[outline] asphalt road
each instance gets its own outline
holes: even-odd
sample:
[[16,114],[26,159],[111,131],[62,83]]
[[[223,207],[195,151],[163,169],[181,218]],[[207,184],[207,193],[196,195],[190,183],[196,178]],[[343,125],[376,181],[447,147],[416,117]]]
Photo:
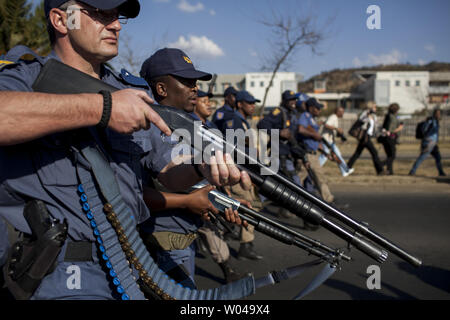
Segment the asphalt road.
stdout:
[[[357,193],[334,192],[341,200],[350,204],[346,212],[355,219],[369,222],[371,228],[392,241],[402,248],[423,260],[423,266],[419,268],[411,266],[391,253],[385,263],[380,266],[381,289],[368,290],[367,285],[368,278],[372,275],[367,272],[368,266],[379,265],[375,261],[354,249],[349,253],[355,260],[351,262],[342,262],[341,269],[316,290],[303,299],[310,300],[375,300],[450,299],[450,193],[398,193],[390,194],[384,193],[372,194],[366,187]],[[255,242],[255,248],[265,259],[258,261],[240,261],[235,259],[239,246],[238,242],[230,242],[232,264],[240,271],[251,272],[258,278],[270,272],[314,260],[313,256],[307,256],[301,249],[285,245],[257,232]],[[289,300],[298,294],[323,267],[316,267],[297,278],[283,283],[257,290],[257,293],[247,300]],[[196,277],[197,285],[202,289],[215,287],[223,283],[221,269],[207,256],[198,256]],[[323,228],[315,232],[302,230],[302,220],[295,217],[291,219],[279,219],[295,229],[334,247],[347,247],[344,242]],[[443,184],[442,188],[449,188],[449,184]]]

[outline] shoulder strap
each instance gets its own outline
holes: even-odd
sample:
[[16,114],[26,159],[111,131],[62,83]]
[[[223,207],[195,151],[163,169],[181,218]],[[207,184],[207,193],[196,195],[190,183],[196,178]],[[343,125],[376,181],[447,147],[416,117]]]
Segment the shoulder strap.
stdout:
[[[85,177],[85,184],[90,185],[85,190],[88,198],[95,198],[95,207],[89,207],[97,220],[97,216],[104,221],[96,223],[100,233],[104,234],[103,244],[107,252],[109,250],[115,254],[111,259],[118,256],[118,249],[126,256],[140,274],[142,280],[163,299],[198,300],[230,300],[239,299],[254,294],[255,290],[254,278],[250,276],[230,284],[214,289],[198,291],[183,287],[172,280],[160,270],[148,252],[136,229],[134,219],[129,208],[122,198],[113,172],[109,164],[98,149],[94,146],[88,145],[81,149],[81,154],[89,163],[92,169],[93,176],[99,187],[101,194],[106,201],[105,207],[98,201],[99,197],[95,195],[95,184]],[[142,294],[135,290],[135,283],[127,281],[128,287],[124,287],[125,291],[131,299],[142,299]],[[101,211],[107,207],[111,209],[107,216],[109,222],[115,229],[114,233]],[[124,275],[127,280],[129,275]],[[104,227],[103,233],[100,227]],[[121,263],[119,258],[117,264]],[[118,243],[120,237],[120,245]]]
[[37,61],[43,65],[44,65],[44,60],[41,56],[37,55],[34,51],[27,47],[23,45],[19,45],[13,48],[4,56],[5,60],[10,61],[14,63],[17,63],[23,56],[28,54],[31,55],[36,58]]

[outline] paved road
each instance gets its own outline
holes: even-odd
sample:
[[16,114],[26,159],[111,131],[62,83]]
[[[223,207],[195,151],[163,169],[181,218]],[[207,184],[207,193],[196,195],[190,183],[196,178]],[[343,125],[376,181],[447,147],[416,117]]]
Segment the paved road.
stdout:
[[[430,194],[407,194],[403,193],[393,194],[372,194],[366,190],[356,194],[335,193],[352,206],[346,212],[356,219],[369,222],[372,228],[408,251],[423,259],[423,267],[416,269],[391,254],[387,262],[381,266],[381,290],[368,290],[366,284],[369,275],[366,271],[368,266],[378,264],[356,250],[351,250],[351,256],[356,260],[349,263],[343,262],[341,270],[337,272],[319,288],[304,299],[348,300],[352,299],[375,300],[408,299],[450,299],[450,197],[448,193]],[[242,271],[252,271],[257,278],[271,271],[313,260],[300,249],[284,245],[258,233],[254,245],[265,258],[258,262],[245,262],[232,259],[233,264]],[[288,300],[294,297],[321,268],[317,268],[292,281],[261,289],[249,299]],[[197,272],[196,281],[200,288],[209,288],[218,286],[222,282],[220,269],[209,256],[197,259]],[[306,234],[332,246],[342,247],[346,244],[325,229],[314,232],[301,230],[302,223],[300,219],[294,218],[289,220],[282,220]],[[232,255],[236,256],[239,244],[232,241],[231,246]],[[442,188],[449,188],[447,184]]]

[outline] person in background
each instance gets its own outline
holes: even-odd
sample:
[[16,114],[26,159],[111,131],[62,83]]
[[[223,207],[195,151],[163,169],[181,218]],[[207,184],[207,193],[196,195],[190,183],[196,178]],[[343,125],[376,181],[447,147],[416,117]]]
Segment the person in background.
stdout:
[[[349,168],[346,163],[342,156],[340,151],[336,143],[336,134],[343,135],[343,130],[339,127],[339,123],[338,119],[343,117],[345,110],[342,106],[338,106],[332,115],[330,115],[324,125],[322,135],[324,140],[325,139],[332,148],[332,152],[333,152],[337,159],[338,165],[341,171],[343,177],[346,177],[354,172],[354,168]],[[323,166],[329,158],[324,154],[320,154],[319,160],[320,166]],[[329,154],[330,152],[329,148],[325,145],[322,146],[326,154]]]
[[[238,280],[243,276],[232,267],[230,263],[230,251],[227,243],[223,240],[223,236],[220,229],[210,221],[204,221],[203,225],[198,230],[199,237],[197,248],[202,249],[204,245],[205,248],[210,254],[213,260],[218,264],[222,271],[226,282],[229,283]],[[191,114],[194,119],[201,121],[207,127],[211,129],[217,129],[217,127],[207,119],[212,115],[213,111],[210,102],[212,95],[200,90],[199,89],[197,101],[194,112]],[[247,201],[246,206],[251,206]]]
[[438,145],[439,135],[439,130],[440,128],[439,123],[441,119],[441,111],[438,107],[433,111],[433,115],[427,119],[423,131],[423,138],[421,144],[421,152],[419,156],[415,162],[409,174],[410,176],[414,176],[418,168],[425,159],[431,154],[435,158],[436,166],[438,170],[440,176],[446,176],[445,171],[444,173],[441,160],[441,156]]
[[382,138],[382,144],[386,153],[387,158],[385,163],[387,168],[387,175],[394,175],[393,168],[393,163],[395,159],[396,155],[396,146],[398,138],[399,133],[403,130],[403,124],[398,121],[397,115],[400,108],[398,104],[395,103],[390,105],[388,109],[388,113],[385,117],[384,124],[383,122],[382,136],[385,138]]
[[363,133],[359,139],[358,145],[354,153],[348,162],[347,165],[349,169],[353,168],[356,161],[360,156],[364,149],[367,148],[371,155],[373,161],[374,167],[378,175],[383,175],[383,167],[379,158],[378,153],[371,140],[375,133],[377,126],[377,118],[376,113],[377,107],[374,101],[369,101],[367,104],[367,109],[360,114],[359,120],[363,122],[362,129]]

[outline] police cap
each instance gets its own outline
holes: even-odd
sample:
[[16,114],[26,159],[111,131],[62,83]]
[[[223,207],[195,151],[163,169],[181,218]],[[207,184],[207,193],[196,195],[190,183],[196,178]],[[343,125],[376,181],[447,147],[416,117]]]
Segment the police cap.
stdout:
[[231,86],[227,88],[224,93],[224,97],[226,97],[231,94],[232,94],[236,96],[238,92],[234,87]]
[[[78,2],[81,2],[101,10],[110,10],[115,8],[119,8],[119,13],[129,18],[133,18],[137,17],[140,11],[140,4],[138,0],[78,0]],[[48,17],[51,9],[60,7],[60,6],[69,1],[67,0],[45,0],[44,7],[46,17]]]
[[282,100],[284,101],[293,100],[298,98],[296,94],[295,93],[295,92],[288,90],[284,92],[283,92],[282,96]]
[[211,80],[212,76],[211,74],[196,70],[191,60],[182,50],[174,48],[165,48],[159,50],[155,53],[143,63],[140,73],[141,77],[150,80],[161,76],[170,75],[176,76],[187,79],[196,79],[206,81]]
[[236,97],[236,101],[239,102],[244,101],[248,103],[252,103],[261,102],[260,100],[254,98],[253,94],[252,96],[248,91],[241,91],[237,93]]
[[212,93],[208,93],[200,90],[198,90],[198,94],[197,94],[199,98],[206,97],[212,98],[213,96],[213,94]]
[[311,98],[306,101],[306,106],[309,107],[313,106],[314,107],[320,110],[325,107],[323,106],[325,105],[318,103],[318,102],[315,98]]

